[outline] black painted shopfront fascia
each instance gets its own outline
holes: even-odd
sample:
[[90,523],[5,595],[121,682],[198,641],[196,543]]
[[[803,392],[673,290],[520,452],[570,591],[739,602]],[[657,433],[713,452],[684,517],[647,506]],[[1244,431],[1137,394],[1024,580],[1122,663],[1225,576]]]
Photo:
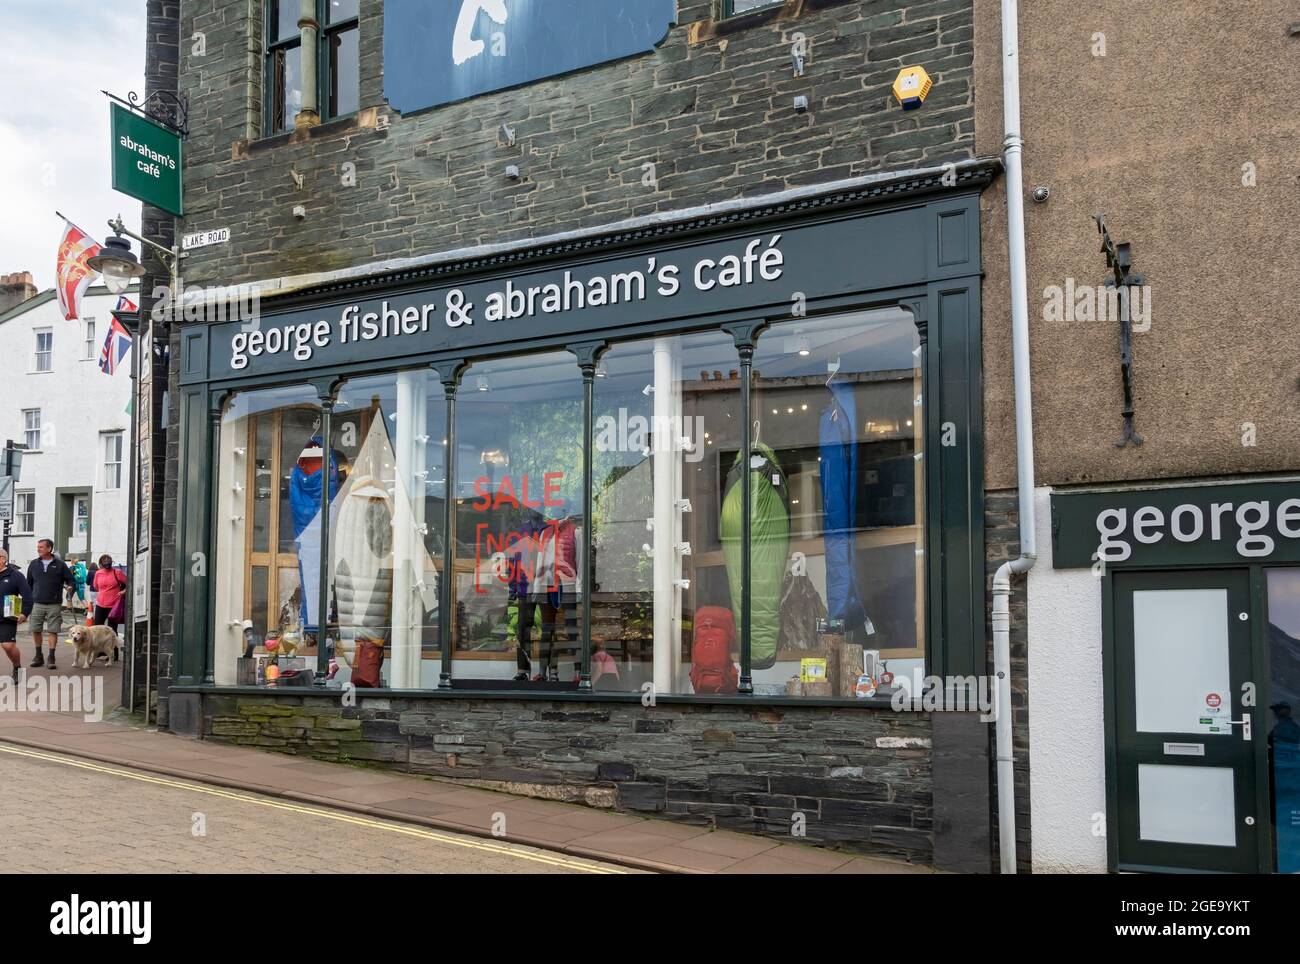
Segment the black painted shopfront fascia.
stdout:
[[[600,350],[628,339],[700,331],[727,331],[735,338],[742,364],[754,332],[806,310],[809,317],[851,309],[902,307],[913,314],[922,348],[925,481],[925,646],[927,673],[964,675],[984,672],[983,425],[981,359],[979,192],[999,170],[993,161],[962,164],[956,174],[941,172],[800,197],[688,220],[665,221],[375,274],[262,299],[259,320],[187,325],[182,329],[180,479],[177,538],[177,650],[172,692],[211,683],[213,607],[209,578],[215,558],[216,438],[224,403],[233,393],[309,382],[327,403],[336,384],[362,374],[423,367],[443,376],[451,400],[460,369],[469,362],[548,351],[571,351],[590,385]],[[490,321],[489,306],[521,316]],[[590,643],[585,640],[583,669],[590,670]]]

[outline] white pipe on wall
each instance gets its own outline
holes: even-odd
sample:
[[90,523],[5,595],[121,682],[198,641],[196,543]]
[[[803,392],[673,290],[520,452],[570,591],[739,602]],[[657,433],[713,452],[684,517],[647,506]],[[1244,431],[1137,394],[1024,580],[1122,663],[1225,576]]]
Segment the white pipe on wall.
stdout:
[[1032,400],[1028,316],[1028,291],[1024,218],[1022,154],[1017,0],[1002,0],[1002,53],[1008,241],[1018,473],[1020,557],[1001,565],[994,577],[992,621],[997,700],[996,743],[1000,857],[1001,873],[1016,873],[1014,754],[1012,727],[1010,637],[1010,599],[1012,574],[1029,572],[1036,560]]

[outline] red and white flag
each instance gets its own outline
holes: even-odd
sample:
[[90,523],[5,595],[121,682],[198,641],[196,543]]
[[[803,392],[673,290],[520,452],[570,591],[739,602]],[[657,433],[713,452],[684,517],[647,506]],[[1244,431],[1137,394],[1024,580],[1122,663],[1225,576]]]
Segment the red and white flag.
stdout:
[[101,246],[94,239],[65,219],[66,228],[59,246],[56,273],[56,286],[59,304],[65,320],[77,319],[81,298],[96,273],[86,265],[87,260],[100,252]]

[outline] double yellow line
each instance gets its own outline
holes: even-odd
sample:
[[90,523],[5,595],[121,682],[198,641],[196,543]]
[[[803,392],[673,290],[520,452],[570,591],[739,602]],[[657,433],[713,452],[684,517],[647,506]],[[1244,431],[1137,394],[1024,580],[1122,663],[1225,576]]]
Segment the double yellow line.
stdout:
[[182,790],[299,814],[305,814],[352,825],[390,832],[469,849],[586,873],[605,874],[621,874],[627,872],[617,867],[601,865],[546,852],[526,849],[522,846],[448,834],[423,828],[382,821],[343,812],[287,802],[276,799],[154,775],[17,746],[0,744],[0,752],[134,780],[158,786]]

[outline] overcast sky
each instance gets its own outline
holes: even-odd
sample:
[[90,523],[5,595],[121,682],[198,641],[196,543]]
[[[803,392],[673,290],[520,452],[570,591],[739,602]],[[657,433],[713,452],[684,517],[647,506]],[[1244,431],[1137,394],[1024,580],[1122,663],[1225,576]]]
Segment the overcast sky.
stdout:
[[38,3],[4,3],[4,24],[0,32],[0,274],[29,269],[41,291],[53,286],[58,242],[65,225],[55,215],[56,209],[101,242],[109,232],[105,221],[120,212],[129,228],[139,231],[140,202],[112,190],[109,163],[109,102],[101,89],[125,98],[129,90],[144,95],[145,0],[42,0]]

